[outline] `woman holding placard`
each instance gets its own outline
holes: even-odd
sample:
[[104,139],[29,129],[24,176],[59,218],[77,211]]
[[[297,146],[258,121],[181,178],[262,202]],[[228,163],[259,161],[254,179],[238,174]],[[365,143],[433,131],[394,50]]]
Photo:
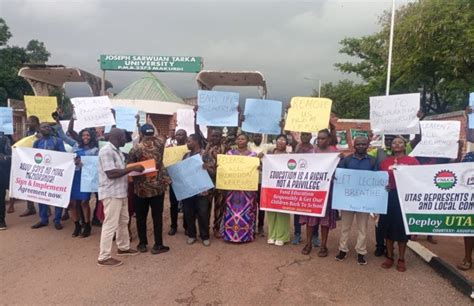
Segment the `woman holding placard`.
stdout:
[[[268,227],[268,244],[274,244],[278,246],[282,246],[286,243],[290,241],[290,214],[277,212],[267,211],[266,213],[267,217]],[[286,148],[288,144],[287,136],[283,135],[279,135],[276,140],[276,148],[272,151],[266,154],[287,154]]]
[[[91,192],[81,192],[81,170],[82,166],[81,159],[82,156],[97,156],[99,152],[98,143],[95,137],[95,134],[88,129],[84,129],[80,131],[76,140],[66,135],[62,129],[61,125],[58,123],[58,134],[63,140],[66,143],[73,147],[73,153],[75,153],[75,160],[76,167],[72,183],[70,203],[68,208],[75,225],[75,227],[71,237],[76,237],[80,236],[84,238],[90,236],[91,231],[91,227],[90,223],[91,219],[91,211],[89,203]],[[80,223],[81,209],[84,217],[84,222],[82,228]]]
[[[318,253],[318,257],[328,257],[328,252],[327,243],[329,231],[336,228],[336,216],[335,212],[332,208],[331,202],[332,200],[332,187],[331,185],[328,197],[325,216],[323,217],[300,216],[300,224],[306,224],[306,233],[307,235],[306,244],[302,251],[302,254],[307,255],[311,252],[312,248],[313,227],[320,226],[321,228],[321,242],[320,249]],[[338,151],[336,147],[331,144],[332,139],[330,131],[328,129],[319,130],[317,137],[317,145],[314,149],[314,153],[333,153]]]
[[[233,191],[226,192],[223,218],[220,231],[221,233],[221,237],[226,241],[239,243],[242,242],[250,242],[254,240],[254,235],[256,208],[256,191],[245,191],[235,190]],[[248,144],[249,140],[248,136],[244,134],[240,134],[236,140],[237,149],[232,149],[227,152],[228,155],[240,155],[252,157],[257,157],[256,153],[248,149]]]
[[381,171],[387,171],[389,175],[389,183],[388,187],[389,193],[387,210],[387,214],[383,215],[380,215],[379,225],[386,240],[387,258],[382,264],[383,268],[388,269],[392,267],[394,263],[394,243],[397,242],[399,250],[399,258],[397,264],[397,270],[401,272],[406,271],[405,258],[404,259],[407,243],[409,238],[406,234],[395,181],[393,170],[397,165],[419,165],[418,159],[406,155],[406,140],[401,136],[397,136],[393,138],[391,145],[392,155],[388,157],[381,163],[379,167]]

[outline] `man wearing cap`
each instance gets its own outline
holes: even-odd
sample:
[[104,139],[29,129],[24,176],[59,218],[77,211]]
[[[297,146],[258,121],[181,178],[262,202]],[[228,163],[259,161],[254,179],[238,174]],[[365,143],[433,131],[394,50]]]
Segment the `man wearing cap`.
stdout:
[[141,175],[133,177],[134,188],[136,221],[139,240],[137,248],[139,252],[147,252],[148,248],[147,231],[147,219],[149,208],[151,207],[153,223],[153,230],[155,243],[151,250],[151,254],[159,254],[169,251],[169,248],[163,244],[162,232],[163,226],[163,205],[166,188],[171,181],[163,164],[164,142],[160,139],[154,136],[155,132],[154,127],[149,124],[144,124],[140,129],[141,142],[133,147],[129,153],[129,161],[132,163],[144,161],[152,159],[155,160],[155,165],[157,172],[153,174]]

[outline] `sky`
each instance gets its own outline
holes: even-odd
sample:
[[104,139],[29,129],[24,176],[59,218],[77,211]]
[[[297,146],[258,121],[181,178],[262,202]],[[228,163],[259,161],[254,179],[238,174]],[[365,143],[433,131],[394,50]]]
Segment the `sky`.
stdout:
[[[340,41],[347,37],[358,37],[371,34],[379,30],[378,20],[383,11],[391,9],[392,0],[358,1],[321,0],[317,1],[221,0],[217,1],[179,0],[170,1],[114,0],[0,0],[0,17],[4,18],[13,36],[9,45],[25,46],[31,38],[43,41],[51,55],[48,63],[80,68],[101,76],[98,60],[100,54],[201,56],[204,60],[204,70],[259,70],[266,78],[269,99],[287,101],[293,96],[309,96],[320,80],[324,82],[336,82],[344,78],[357,79],[353,76],[337,71],[333,64],[353,60],[348,56],[339,53]],[[158,77],[183,98],[196,96],[197,86],[194,73],[157,73]],[[115,85],[111,92],[117,93],[131,83],[143,76],[144,72],[107,72],[107,79]],[[68,85],[65,89],[71,97],[90,95],[85,84]],[[217,89],[239,91],[244,97],[258,97],[257,88],[236,89],[232,88]],[[407,1],[398,0],[397,6]]]

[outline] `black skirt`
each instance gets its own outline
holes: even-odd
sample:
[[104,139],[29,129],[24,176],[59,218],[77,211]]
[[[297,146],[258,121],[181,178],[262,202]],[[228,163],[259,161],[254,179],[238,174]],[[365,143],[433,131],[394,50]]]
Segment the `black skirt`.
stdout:
[[385,239],[403,242],[407,242],[409,238],[406,234],[399,200],[397,190],[389,190],[388,200],[387,215],[380,215],[379,225],[383,234]]

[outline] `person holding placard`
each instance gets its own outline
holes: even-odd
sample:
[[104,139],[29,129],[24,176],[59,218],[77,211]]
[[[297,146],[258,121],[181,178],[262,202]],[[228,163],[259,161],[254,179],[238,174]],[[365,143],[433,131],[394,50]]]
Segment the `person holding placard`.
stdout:
[[[205,150],[204,155],[206,159],[213,160],[214,166],[216,163],[218,154],[226,154],[226,147],[222,143],[222,132],[218,129],[211,129],[209,140],[205,142],[200,134],[199,126],[197,126],[197,134],[195,135],[200,135],[200,140],[201,144],[205,143]],[[209,204],[211,207],[214,202],[214,213],[213,230],[215,238],[221,238],[221,234],[220,229],[222,221],[225,202],[224,191],[215,189],[210,192],[209,197]],[[216,179],[215,175],[212,175],[211,178],[214,184],[216,183]]]
[[[271,151],[275,149],[275,145],[271,144],[262,143],[263,135],[256,133],[258,134],[253,134],[252,139],[254,141],[249,143],[249,149],[255,152],[260,158],[260,154],[266,154]],[[257,194],[258,216],[258,221],[257,226],[259,235],[264,235],[264,227],[265,211],[260,210],[260,201],[261,179],[261,173],[259,179],[259,188]]]
[[[177,200],[172,188],[171,184],[169,190],[170,212],[170,216],[171,222],[170,229],[167,235],[176,235],[178,227],[178,221],[177,223],[178,218],[179,208],[179,201]],[[187,141],[187,135],[186,130],[180,129],[173,135],[176,141],[173,145],[173,143],[166,147],[173,146],[181,146],[186,145]],[[183,217],[183,227],[186,233],[187,226],[186,225],[186,221]]]
[[[278,246],[282,246],[286,243],[290,241],[290,214],[277,212],[267,211],[268,231],[268,237],[267,244],[274,244]],[[287,154],[286,148],[288,144],[287,136],[283,135],[279,135],[276,140],[276,148],[267,153],[270,154]]]
[[5,204],[6,191],[9,187],[11,162],[12,151],[11,146],[10,139],[0,131],[0,169],[1,167],[0,176],[0,230],[5,230],[7,227],[5,220],[6,202]]
[[[61,152],[65,152],[64,144],[62,140],[56,137],[51,135],[51,126],[47,123],[44,122],[40,124],[39,130],[41,134],[41,138],[35,141],[32,148],[39,149],[57,151]],[[49,221],[48,210],[48,205],[39,203],[39,211],[40,221],[32,226],[33,229],[36,229],[47,226]],[[61,219],[63,208],[59,207],[55,207],[55,213],[54,222],[56,230],[61,230],[63,227],[61,223]]]
[[129,154],[129,162],[134,163],[149,160],[154,160],[157,173],[152,175],[149,174],[133,176],[134,192],[134,202],[139,242],[137,249],[141,252],[147,252],[148,239],[147,238],[147,224],[148,212],[151,207],[153,226],[153,230],[155,242],[151,252],[153,254],[159,254],[169,251],[169,247],[164,245],[162,236],[163,226],[163,205],[166,188],[171,182],[163,163],[163,156],[165,144],[162,140],[154,136],[155,130],[150,124],[145,124],[140,128],[141,138],[141,142],[133,147]]
[[[37,134],[39,131],[40,122],[38,117],[33,115],[27,118],[26,123],[26,127],[27,129],[24,135],[24,137],[29,137]],[[36,210],[33,202],[29,201],[27,201],[27,206],[26,210],[22,213],[21,212],[20,217],[24,217],[36,214]],[[7,213],[12,213],[15,211],[14,206],[15,199],[11,198]]]
[[388,157],[381,163],[380,168],[381,171],[387,171],[389,175],[389,184],[388,186],[389,194],[387,210],[387,214],[380,216],[379,225],[386,240],[387,258],[382,264],[382,268],[388,269],[392,267],[394,263],[394,242],[397,242],[399,250],[399,258],[397,262],[397,270],[401,272],[406,271],[405,254],[407,243],[409,238],[406,234],[395,180],[393,170],[397,165],[419,165],[419,162],[414,157],[406,156],[406,149],[407,141],[401,136],[395,136],[391,143],[391,149],[392,155]]
[[117,255],[122,256],[129,256],[138,255],[137,251],[130,248],[130,238],[128,228],[129,219],[127,195],[128,181],[128,174],[134,171],[143,172],[145,168],[141,165],[125,168],[125,155],[118,149],[126,143],[126,138],[125,131],[117,128],[112,128],[108,138],[109,142],[99,151],[99,199],[103,202],[105,218],[103,222],[100,243],[100,250],[98,260],[98,266],[117,266],[122,264],[121,261],[111,257],[112,242],[115,235],[118,248]]
[[[204,246],[210,246],[209,227],[209,220],[210,218],[208,193],[207,191],[183,200],[184,217],[187,225],[187,244],[193,244],[196,240],[197,233],[196,228],[196,218],[199,226],[199,234]],[[187,139],[187,146],[190,151],[184,155],[183,160],[184,160],[198,154],[205,158],[204,151],[200,146],[199,141],[199,137],[192,133]],[[203,168],[208,171],[209,175],[214,175],[215,168],[212,160],[203,160]]]
[[[226,241],[237,243],[250,242],[254,240],[256,204],[256,191],[248,191],[234,190],[225,193],[225,201],[224,212],[221,225],[221,236]],[[249,137],[244,134],[240,134],[236,139],[237,149],[230,150],[226,153],[229,155],[237,155],[253,157],[258,155],[254,152],[249,150],[248,147]]]
[[[319,226],[321,227],[321,242],[320,249],[318,253],[318,257],[328,257],[328,252],[327,243],[329,231],[336,228],[336,216],[335,212],[332,208],[331,202],[332,200],[332,185],[329,191],[325,216],[321,217],[301,216],[300,219],[300,224],[306,224],[306,230],[307,238],[305,246],[301,252],[305,255],[309,255],[312,249],[312,240],[314,227]],[[331,145],[331,134],[328,129],[324,129],[318,132],[317,141],[317,145],[314,149],[314,153],[329,153],[338,152],[335,146]]]
[[[463,259],[461,263],[457,265],[457,268],[463,271],[466,271],[472,269],[472,253],[474,249],[474,237],[470,236],[472,237],[464,237],[464,246],[465,254]],[[463,162],[474,162],[474,152],[470,152],[466,153],[462,161]]]
[[[300,140],[301,142],[297,144],[295,149],[295,153],[314,153],[314,146],[310,142],[313,134],[306,132],[302,132],[300,135]],[[300,215],[296,214],[295,213],[293,222],[294,224],[294,237],[291,244],[298,245],[301,241],[301,229],[302,227],[300,221]],[[308,237],[314,247],[320,247],[319,232],[319,227],[314,225],[312,232],[313,233],[311,238]]]
[[[349,251],[348,246],[349,235],[354,218],[356,219],[357,227],[357,242],[355,248],[358,256],[356,261],[360,265],[366,265],[367,263],[365,256],[367,253],[367,230],[369,217],[369,213],[349,211],[342,210],[341,215],[341,224],[342,222],[341,236],[339,242],[339,253],[336,257],[336,260],[343,261]],[[375,166],[375,159],[367,154],[367,150],[369,146],[369,142],[367,137],[359,136],[354,139],[354,153],[341,160],[338,167],[340,168],[360,170],[374,170]]]
[[[69,208],[75,227],[71,237],[76,237],[80,236],[85,238],[90,236],[91,232],[91,211],[89,203],[91,193],[87,192],[81,192],[81,170],[82,166],[81,159],[82,156],[97,156],[99,152],[97,140],[95,138],[95,133],[93,133],[88,129],[84,129],[79,132],[77,140],[70,137],[65,134],[60,124],[58,125],[58,134],[63,140],[73,148],[73,153],[76,154],[75,161],[76,166],[73,181],[71,192],[71,200]],[[84,222],[81,227],[80,220],[81,210],[84,217]]]

